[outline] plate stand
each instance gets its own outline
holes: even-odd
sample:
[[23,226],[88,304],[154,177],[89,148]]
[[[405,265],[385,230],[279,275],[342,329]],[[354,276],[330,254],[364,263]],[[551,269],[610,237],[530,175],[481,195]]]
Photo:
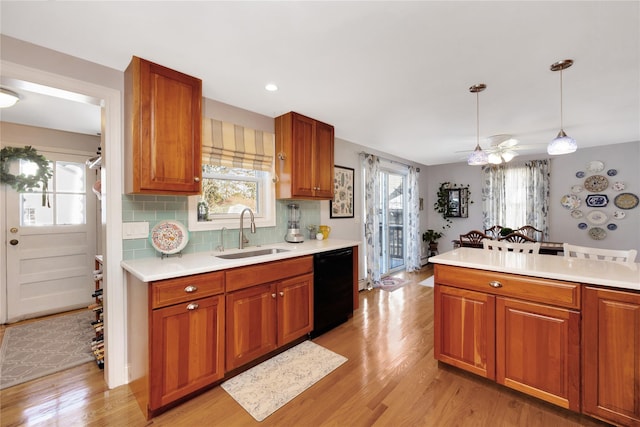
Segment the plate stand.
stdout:
[[177,252],[172,254],[169,254],[161,253],[161,259],[172,257],[176,257],[181,258],[182,256],[182,251]]

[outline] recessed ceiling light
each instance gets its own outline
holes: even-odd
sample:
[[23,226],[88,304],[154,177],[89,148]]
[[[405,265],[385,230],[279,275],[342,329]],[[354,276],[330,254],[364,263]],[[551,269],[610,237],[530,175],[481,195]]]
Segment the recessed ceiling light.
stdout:
[[265,89],[268,91],[273,92],[278,90],[278,86],[276,84],[272,83],[268,83],[267,85],[266,83]]

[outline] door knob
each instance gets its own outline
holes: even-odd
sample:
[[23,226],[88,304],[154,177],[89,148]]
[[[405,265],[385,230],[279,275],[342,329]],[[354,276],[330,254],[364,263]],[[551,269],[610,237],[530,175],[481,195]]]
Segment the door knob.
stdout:
[[16,239],[11,239],[9,243],[14,246],[18,244],[20,242]]

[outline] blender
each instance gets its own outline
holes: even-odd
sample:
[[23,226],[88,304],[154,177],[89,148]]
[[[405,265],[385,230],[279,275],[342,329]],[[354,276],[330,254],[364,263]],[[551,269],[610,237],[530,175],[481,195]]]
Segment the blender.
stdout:
[[288,242],[297,243],[304,241],[304,237],[300,230],[300,212],[298,204],[293,203],[288,205],[288,213],[287,232],[284,239]]

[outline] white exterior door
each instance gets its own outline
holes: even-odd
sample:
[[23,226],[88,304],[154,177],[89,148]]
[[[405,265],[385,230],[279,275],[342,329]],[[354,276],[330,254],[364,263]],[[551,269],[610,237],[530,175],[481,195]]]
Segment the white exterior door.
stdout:
[[[49,160],[53,168],[54,176],[49,182],[48,197],[50,207],[43,205],[42,192],[20,193],[7,186],[5,193],[6,236],[7,312],[9,323],[25,319],[87,306],[92,300],[91,296],[94,287],[92,274],[96,251],[96,197],[92,191],[96,173],[85,166],[87,156],[37,151]],[[13,162],[11,166],[15,172],[29,173],[29,162]]]

